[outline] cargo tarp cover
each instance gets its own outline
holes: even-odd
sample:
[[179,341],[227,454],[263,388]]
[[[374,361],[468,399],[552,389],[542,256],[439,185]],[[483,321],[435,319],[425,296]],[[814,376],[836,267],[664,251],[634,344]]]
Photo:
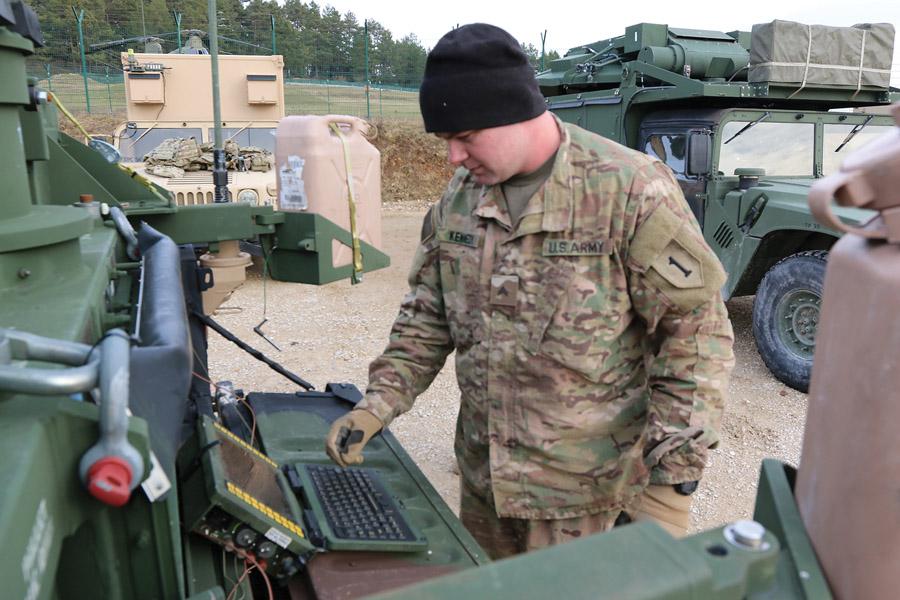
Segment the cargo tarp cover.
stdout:
[[795,84],[799,87],[829,85],[847,86],[856,89],[889,88],[895,29],[890,23],[860,24],[849,27],[835,27],[776,20],[770,23],[754,25],[752,29],[749,75],[749,82],[771,82]]

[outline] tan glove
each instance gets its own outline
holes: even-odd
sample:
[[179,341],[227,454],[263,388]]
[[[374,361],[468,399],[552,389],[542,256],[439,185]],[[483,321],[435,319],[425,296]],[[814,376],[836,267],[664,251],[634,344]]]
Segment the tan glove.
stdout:
[[672,485],[649,485],[644,490],[638,510],[632,515],[634,521],[654,521],[675,537],[682,537],[686,535],[690,524],[690,509],[693,497],[680,494],[676,492]]
[[326,452],[333,461],[343,467],[363,462],[362,450],[368,441],[383,428],[382,422],[370,412],[362,409],[354,409],[334,422],[326,438]]

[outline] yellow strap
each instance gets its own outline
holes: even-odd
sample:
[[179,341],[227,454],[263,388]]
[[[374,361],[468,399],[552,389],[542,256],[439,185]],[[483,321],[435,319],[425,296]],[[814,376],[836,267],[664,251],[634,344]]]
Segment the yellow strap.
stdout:
[[85,138],[86,143],[92,138],[84,127],[80,123],[64,106],[56,95],[51,92],[48,92],[48,100],[56,105],[67,119],[80,131]]
[[330,128],[338,137],[342,142],[347,181],[351,239],[352,237],[353,267],[351,280],[354,284],[362,282],[363,266],[360,245],[359,235],[356,223],[356,204],[351,169],[350,150],[346,139],[337,123],[330,123]]
[[[117,163],[117,167],[146,188],[155,196],[170,205],[172,200],[160,194],[155,185],[149,180],[138,173],[138,172],[123,164]],[[74,116],[62,103],[56,95],[48,91],[48,100],[56,105],[63,114],[82,134],[85,138],[85,142],[89,143],[92,137]]]

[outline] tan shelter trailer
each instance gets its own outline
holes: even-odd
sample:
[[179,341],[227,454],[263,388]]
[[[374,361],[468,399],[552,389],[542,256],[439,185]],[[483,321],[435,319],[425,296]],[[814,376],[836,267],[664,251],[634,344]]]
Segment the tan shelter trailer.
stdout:
[[[189,156],[173,153],[171,170],[156,170],[169,176],[148,173],[143,158],[167,141],[176,138],[194,138],[198,144],[210,144],[214,138],[214,129],[210,56],[202,54],[153,54],[128,52],[121,55],[126,85],[126,121],[115,132],[115,141],[125,162],[170,192],[179,204],[205,204],[213,201],[211,156],[202,151]],[[283,57],[279,55],[267,56],[219,55],[219,70],[222,123],[224,140],[232,142],[240,148],[253,147],[274,154],[277,123],[284,115]],[[232,200],[257,204],[276,204],[275,169],[260,167],[260,161],[241,160],[235,155],[227,177]]]

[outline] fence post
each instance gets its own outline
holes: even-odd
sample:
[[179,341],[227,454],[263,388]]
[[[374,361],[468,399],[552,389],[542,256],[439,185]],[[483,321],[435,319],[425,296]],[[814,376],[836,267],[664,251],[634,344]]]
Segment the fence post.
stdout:
[[173,10],[172,13],[175,20],[177,35],[178,52],[179,54],[183,52],[182,47],[181,26],[181,22],[182,14],[178,12]]
[[543,30],[545,31],[541,34],[542,45],[541,56],[540,70],[543,72],[545,69],[545,43],[547,34],[547,30]]
[[364,22],[365,48],[365,89],[367,113],[367,119],[371,120],[370,105],[369,80],[369,41],[367,21],[366,19]]
[[86,112],[90,114],[91,112],[86,61],[83,34],[83,28],[84,10],[76,11],[76,7],[71,7],[77,23],[79,38],[79,44],[82,69],[82,74],[84,85]]
[[111,94],[110,77],[109,72],[109,68],[107,65],[106,70],[106,79],[108,99],[109,113],[112,114],[113,110],[112,111]]
[[383,109],[382,99],[383,93],[383,82],[382,84],[379,88],[379,109],[380,117],[382,121],[384,120]]
[[276,47],[276,36],[275,19],[275,15],[270,15],[271,19],[271,26],[272,48],[272,53],[273,55],[277,54]]
[[326,78],[325,83],[327,99],[327,113],[331,115],[330,94],[330,88],[328,80]]
[[53,90],[52,85],[52,81],[51,64],[46,62],[45,67],[48,83],[48,90],[52,93]]

